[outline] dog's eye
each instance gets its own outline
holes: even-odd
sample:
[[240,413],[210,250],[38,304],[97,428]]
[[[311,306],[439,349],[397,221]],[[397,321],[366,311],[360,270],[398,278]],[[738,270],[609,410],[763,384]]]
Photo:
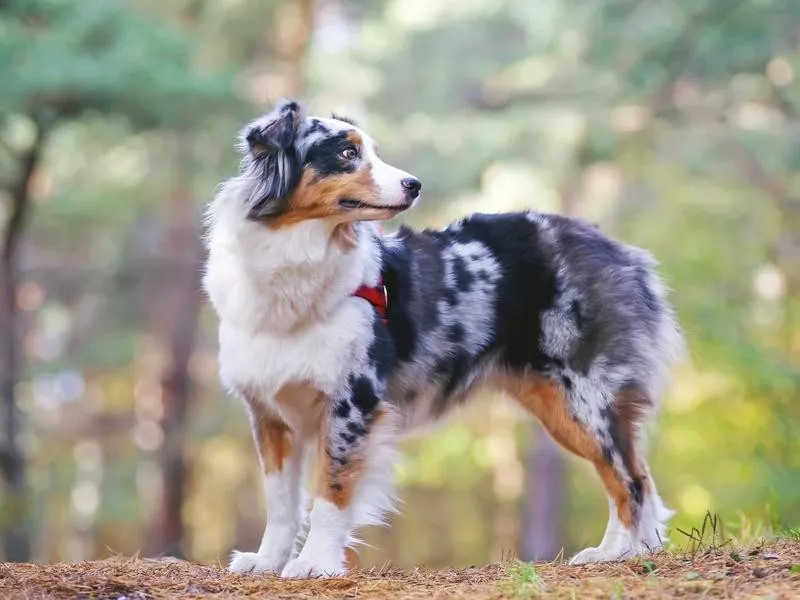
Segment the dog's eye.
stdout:
[[358,157],[358,150],[354,146],[350,146],[341,151],[340,155],[346,160],[351,161]]

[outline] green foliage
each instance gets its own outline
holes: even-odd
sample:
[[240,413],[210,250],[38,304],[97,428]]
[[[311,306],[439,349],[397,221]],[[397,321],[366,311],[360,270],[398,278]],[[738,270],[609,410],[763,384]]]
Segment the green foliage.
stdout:
[[615,600],[623,600],[625,591],[624,587],[624,583],[620,580],[616,580],[612,586],[612,597]]
[[792,540],[800,542],[800,527],[784,527],[782,530],[783,535]]
[[517,600],[527,600],[546,596],[547,589],[541,575],[532,563],[528,563],[521,561],[518,561],[504,566],[507,575],[506,579],[500,582],[500,588],[503,593]]
[[133,8],[129,3],[116,0],[88,0],[77,3],[65,0],[9,0],[0,8],[0,75],[4,82],[0,96],[0,114],[21,113],[44,118],[69,119],[91,112],[124,114],[139,126],[152,126],[158,124],[187,125],[186,119],[211,106],[231,100],[230,79],[226,77],[200,75],[192,61],[197,48],[189,33],[158,17]]

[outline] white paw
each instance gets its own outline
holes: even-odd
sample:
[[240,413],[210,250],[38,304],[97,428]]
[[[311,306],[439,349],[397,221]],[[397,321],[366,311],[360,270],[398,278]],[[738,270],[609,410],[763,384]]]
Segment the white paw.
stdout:
[[569,562],[570,565],[580,565],[600,562],[615,561],[620,559],[619,554],[613,554],[599,547],[590,547],[578,552]]
[[280,573],[286,561],[252,552],[247,552],[233,551],[228,569],[231,573],[260,573],[265,572]]
[[302,554],[289,562],[285,567],[281,573],[281,577],[288,578],[325,578],[346,575],[346,569],[341,561],[324,561],[320,562],[303,557]]

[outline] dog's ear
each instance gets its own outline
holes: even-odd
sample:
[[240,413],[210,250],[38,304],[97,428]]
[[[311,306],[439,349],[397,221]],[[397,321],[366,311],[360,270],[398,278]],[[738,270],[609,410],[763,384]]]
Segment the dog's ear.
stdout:
[[246,175],[253,177],[256,181],[248,200],[248,217],[255,220],[263,220],[280,213],[285,207],[287,198],[299,182],[301,174],[301,164],[295,144],[298,129],[302,120],[302,111],[297,102],[285,101],[276,106],[270,113],[248,125],[243,132],[243,146],[247,154],[245,161]]
[[251,156],[255,159],[288,149],[293,145],[301,119],[301,110],[299,104],[293,101],[284,101],[276,106],[270,113],[250,124],[246,130],[245,137]]

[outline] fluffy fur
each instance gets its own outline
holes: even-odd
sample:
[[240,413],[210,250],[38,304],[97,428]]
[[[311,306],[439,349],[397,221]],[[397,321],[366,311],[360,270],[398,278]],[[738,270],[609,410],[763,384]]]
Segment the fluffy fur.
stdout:
[[[203,284],[219,316],[220,372],[225,387],[247,404],[264,473],[269,510],[263,541],[256,553],[233,553],[231,571],[273,571],[287,577],[331,576],[346,572],[345,552],[360,525],[380,523],[393,506],[392,473],[397,435],[440,418],[467,399],[477,385],[489,384],[505,391],[538,418],[560,445],[593,463],[609,495],[610,519],[601,545],[581,551],[571,561],[577,563],[619,559],[662,547],[669,512],[661,501],[642,453],[644,423],[656,410],[672,364],[682,353],[682,339],[649,253],[617,243],[582,221],[536,212],[473,216],[440,231],[402,229],[383,237],[375,223],[410,207],[419,196],[420,182],[381,160],[372,139],[348,120],[307,117],[295,102],[286,102],[246,127],[241,137],[244,156],[240,175],[224,183],[208,210],[208,264]],[[390,298],[387,324],[371,304],[353,293],[360,285],[375,286],[385,283]],[[304,480],[312,479],[310,512],[306,512],[301,489]]]

